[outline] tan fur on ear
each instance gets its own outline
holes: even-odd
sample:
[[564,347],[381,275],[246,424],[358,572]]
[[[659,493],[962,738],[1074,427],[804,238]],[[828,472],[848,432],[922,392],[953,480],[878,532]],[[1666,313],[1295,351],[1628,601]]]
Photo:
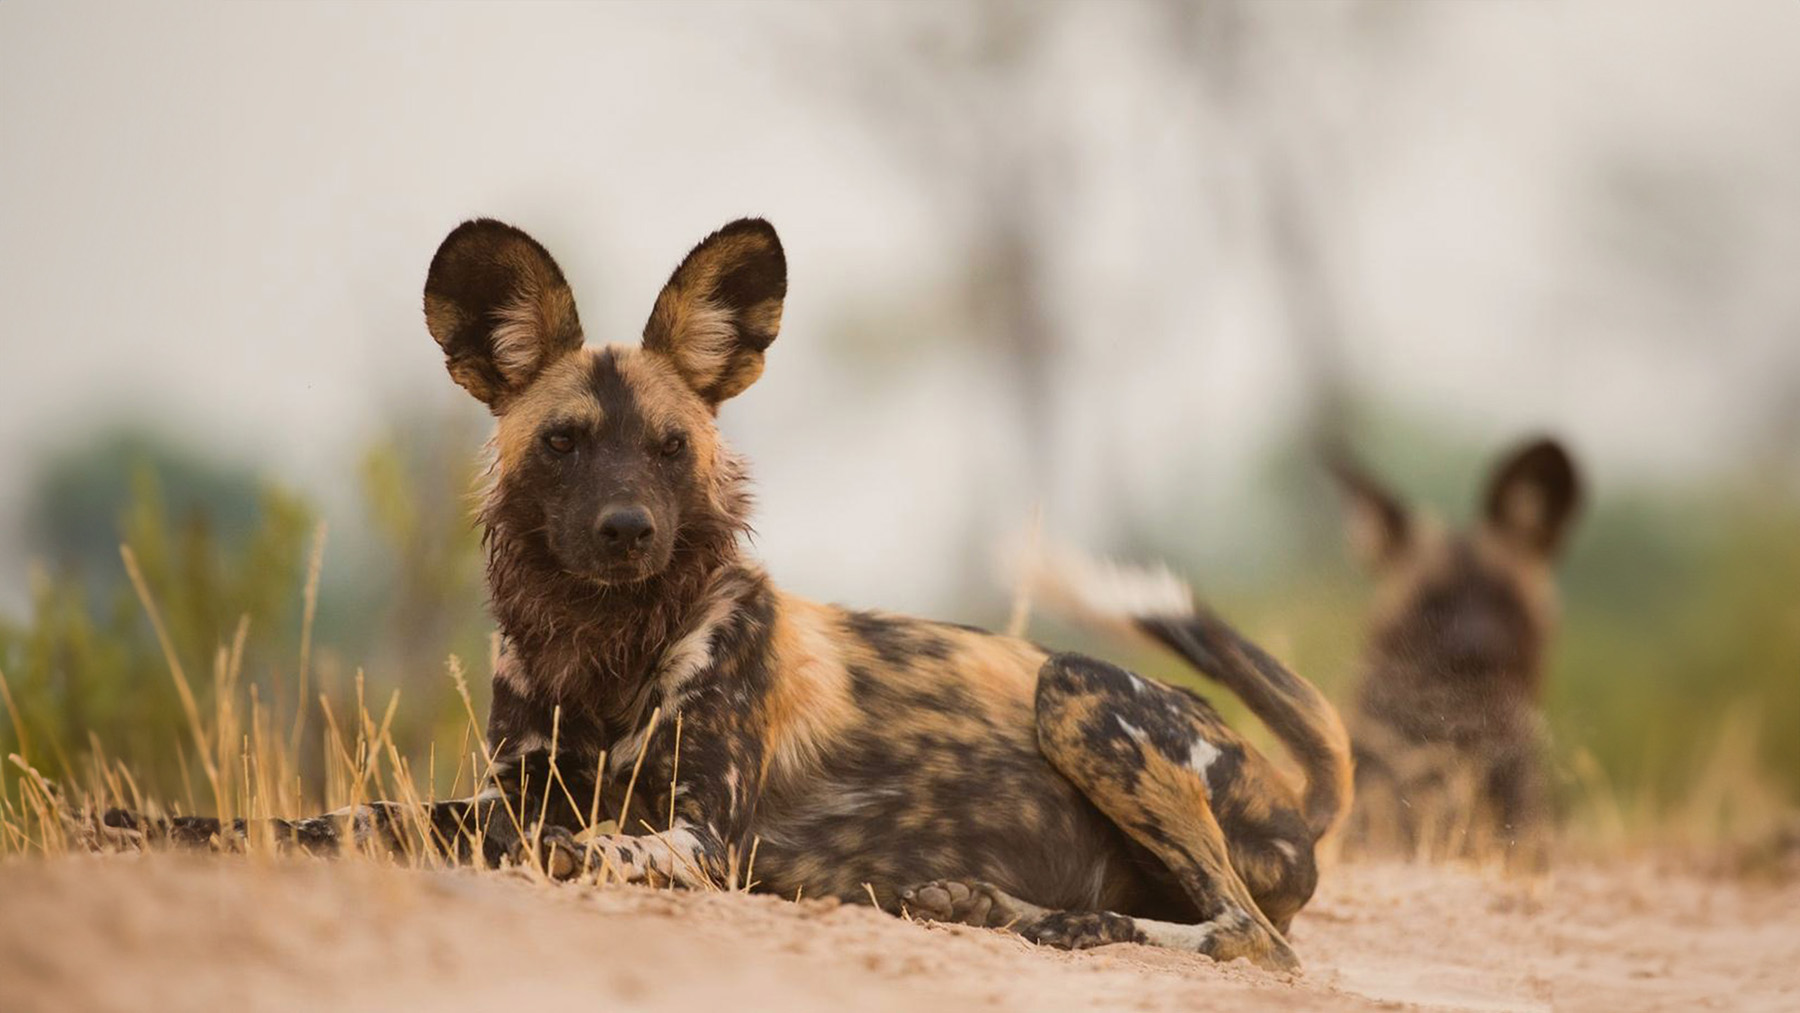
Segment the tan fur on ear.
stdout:
[[497,322],[492,331],[493,358],[496,365],[511,383],[524,383],[542,367],[548,351],[543,337],[578,332],[572,295],[565,286],[545,287],[539,278],[522,273],[519,289],[513,298],[493,311],[493,317]]
[[761,219],[746,219],[731,223],[704,240],[690,252],[662,290],[644,330],[644,348],[671,361],[686,382],[702,398],[714,405],[745,390],[762,374],[765,351],[779,333],[786,282],[785,258],[775,230]]

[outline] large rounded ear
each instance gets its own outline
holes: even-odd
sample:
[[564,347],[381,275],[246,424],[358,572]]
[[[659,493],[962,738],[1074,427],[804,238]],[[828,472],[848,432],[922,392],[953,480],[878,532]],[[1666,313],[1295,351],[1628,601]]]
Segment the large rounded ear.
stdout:
[[1580,502],[1579,481],[1571,458],[1557,441],[1546,438],[1533,441],[1505,456],[1492,474],[1485,502],[1485,520],[1488,528],[1514,544],[1545,558],[1556,554]]
[[1346,539],[1353,554],[1363,565],[1371,569],[1379,569],[1399,558],[1412,537],[1414,525],[1411,514],[1402,502],[1346,452],[1334,450],[1327,455],[1326,463],[1343,495]]
[[725,226],[698,244],[676,269],[658,297],[644,331],[643,348],[670,359],[687,384],[713,407],[749,387],[762,373],[765,352],[778,334],[786,288],[786,265],[782,247],[774,228],[762,219],[741,219]]
[[447,369],[455,381],[498,414],[549,362],[582,346],[582,335],[573,296],[558,266],[542,246],[523,231],[489,218],[462,223],[443,241],[432,260],[423,293],[427,328],[445,353]]

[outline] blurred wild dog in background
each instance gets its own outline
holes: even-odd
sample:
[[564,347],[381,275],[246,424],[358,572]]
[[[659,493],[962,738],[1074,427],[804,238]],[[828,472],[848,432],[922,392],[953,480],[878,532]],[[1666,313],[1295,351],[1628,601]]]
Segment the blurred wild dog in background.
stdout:
[[1431,516],[1412,509],[1345,454],[1332,454],[1330,466],[1344,494],[1348,539],[1355,556],[1379,581],[1351,721],[1358,801],[1346,837],[1347,846],[1427,857],[1477,856],[1500,849],[1511,858],[1541,864],[1548,828],[1541,701],[1544,656],[1556,624],[1558,607],[1553,567],[1580,502],[1580,484],[1569,454],[1554,440],[1538,439],[1507,454],[1492,471],[1477,520],[1465,530],[1452,530]]
[[[570,286],[546,249],[524,232],[491,219],[466,222],[443,240],[425,280],[424,315],[453,379],[495,414],[490,480],[481,511],[491,604],[502,637],[488,728],[492,786],[475,797],[420,806],[380,803],[274,826],[276,838],[328,853],[352,841],[401,846],[411,840],[468,859],[532,861],[558,877],[594,874],[633,882],[743,885],[788,896],[832,896],[939,920],[1008,928],[1041,943],[1075,948],[1131,940],[1290,969],[1298,963],[1283,934],[1316,887],[1315,844],[1350,803],[1349,741],[1334,708],[1316,691],[1198,605],[1172,576],[1091,567],[1070,580],[1067,593],[1089,609],[1141,631],[1241,696],[1299,758],[1306,783],[1293,787],[1202,698],[1095,660],[969,627],[816,603],[778,588],[742,547],[749,509],[747,469],[716,427],[719,406],[755,383],[780,326],[788,279],[783,248],[769,223],[745,218],[709,235],[674,269],[636,344],[586,345]],[[108,823],[198,841],[245,835],[248,827],[192,816],[161,824],[114,812]],[[616,816],[617,832],[601,832],[597,815]]]

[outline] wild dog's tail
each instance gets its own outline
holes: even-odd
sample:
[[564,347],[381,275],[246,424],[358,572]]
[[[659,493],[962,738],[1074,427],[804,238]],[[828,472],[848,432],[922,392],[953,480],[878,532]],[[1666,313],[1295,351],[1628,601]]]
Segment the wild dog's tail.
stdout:
[[1316,837],[1330,830],[1349,807],[1353,790],[1349,738],[1335,707],[1322,694],[1196,601],[1189,586],[1165,567],[1136,568],[1062,552],[1033,561],[1028,577],[1031,586],[1050,607],[1088,624],[1150,641],[1175,653],[1239,697],[1293,754],[1306,774],[1302,814]]

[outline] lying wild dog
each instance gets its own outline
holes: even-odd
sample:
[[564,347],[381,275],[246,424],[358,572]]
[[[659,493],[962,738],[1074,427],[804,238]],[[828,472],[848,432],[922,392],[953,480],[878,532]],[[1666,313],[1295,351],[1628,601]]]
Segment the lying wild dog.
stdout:
[[[1336,713],[1319,694],[1193,602],[1171,579],[1129,620],[1247,700],[1303,760],[1307,785],[1298,793],[1198,695],[1148,681],[1106,663],[967,627],[814,603],[778,589],[741,549],[749,503],[745,468],[714,424],[719,405],[752,385],[777,334],[787,279],[777,233],[763,220],[737,220],[700,242],[678,267],[655,302],[639,346],[585,347],[571,290],[548,252],[522,231],[485,219],[454,229],[433,258],[425,288],[425,319],[454,379],[496,415],[491,481],[481,511],[492,605],[502,637],[488,732],[498,787],[472,799],[432,804],[422,817],[437,845],[466,857],[534,859],[559,877],[600,871],[630,881],[718,884],[748,873],[760,891],[873,901],[929,919],[1008,927],[1035,941],[1069,948],[1135,940],[1288,969],[1298,964],[1282,934],[1315,887],[1314,845],[1349,802],[1349,746]],[[313,850],[332,851],[349,825],[359,840],[394,836],[419,811],[383,802],[351,813],[275,825],[277,833]],[[600,780],[600,811],[619,812],[621,786],[636,793],[617,833],[585,835]],[[222,831],[218,820],[186,818],[148,828],[203,841]]]
[[1556,595],[1552,567],[1579,502],[1579,483],[1570,457],[1555,441],[1531,442],[1504,457],[1491,476],[1479,520],[1467,531],[1451,531],[1410,509],[1361,468],[1340,457],[1332,466],[1345,495],[1349,537],[1355,555],[1381,579],[1351,724],[1356,762],[1357,804],[1347,839],[1354,847],[1467,857],[1498,847],[1527,860],[1541,861],[1547,828],[1541,707],[1543,655],[1556,620]]

